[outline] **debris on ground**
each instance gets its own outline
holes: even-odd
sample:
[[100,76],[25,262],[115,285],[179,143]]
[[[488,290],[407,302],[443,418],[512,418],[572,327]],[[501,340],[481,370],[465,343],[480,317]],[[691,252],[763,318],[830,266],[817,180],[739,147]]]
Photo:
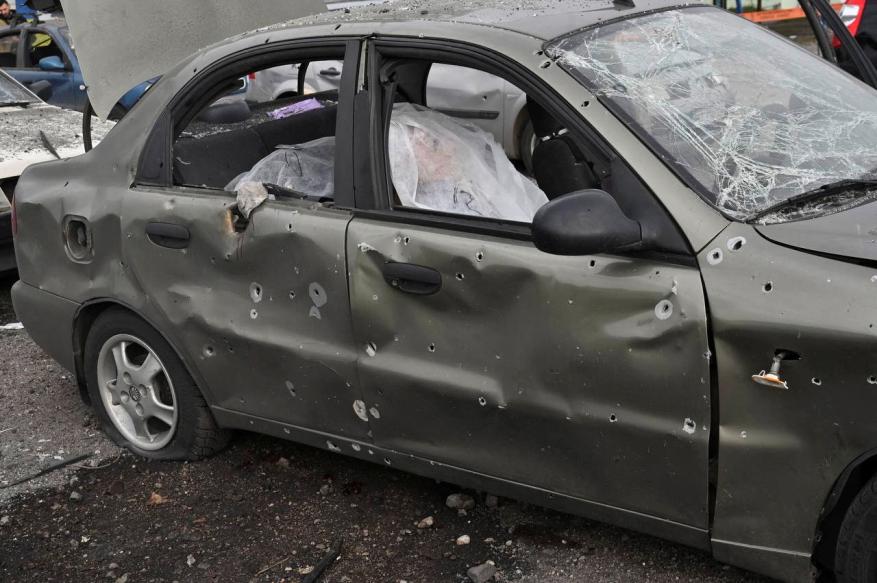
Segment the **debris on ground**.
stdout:
[[465,534],[460,536],[456,539],[456,544],[459,545],[466,545],[470,544],[471,540],[470,536]]
[[446,506],[451,509],[458,510],[471,510],[475,508],[475,501],[473,497],[469,495],[461,493],[455,493],[450,495],[446,499]]
[[489,561],[482,564],[469,568],[467,572],[468,578],[474,583],[485,583],[493,578],[497,571],[496,566],[491,562]]
[[434,520],[433,516],[428,516],[417,522],[416,526],[418,529],[422,529],[431,528],[434,524]]

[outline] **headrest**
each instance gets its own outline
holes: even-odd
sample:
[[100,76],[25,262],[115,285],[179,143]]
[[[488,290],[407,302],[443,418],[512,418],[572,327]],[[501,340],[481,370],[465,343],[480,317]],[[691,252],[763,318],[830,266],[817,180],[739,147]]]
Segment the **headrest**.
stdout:
[[556,134],[565,127],[554,118],[551,114],[528,96],[527,101],[527,107],[534,130],[535,135],[540,138],[545,138]]

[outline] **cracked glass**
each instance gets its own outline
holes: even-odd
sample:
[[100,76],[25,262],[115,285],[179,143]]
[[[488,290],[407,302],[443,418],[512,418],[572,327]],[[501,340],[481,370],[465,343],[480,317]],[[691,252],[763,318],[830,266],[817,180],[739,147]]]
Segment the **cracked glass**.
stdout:
[[834,193],[843,202],[811,204],[802,212],[775,212],[763,218],[759,215],[783,202],[842,180],[872,180],[877,178],[877,91],[781,37],[722,10],[709,7],[691,7],[643,15],[588,29],[549,43],[547,53],[636,130],[700,194],[730,219],[780,222],[840,211],[874,199],[868,190]]

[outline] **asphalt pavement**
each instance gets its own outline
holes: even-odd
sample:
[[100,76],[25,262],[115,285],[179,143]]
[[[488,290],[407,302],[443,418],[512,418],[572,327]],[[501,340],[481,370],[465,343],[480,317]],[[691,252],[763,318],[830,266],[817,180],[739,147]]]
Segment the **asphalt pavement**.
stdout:
[[[69,373],[48,358],[22,331],[0,331],[0,581],[107,581],[119,583],[188,581],[302,581],[339,542],[341,554],[319,580],[328,583],[465,582],[468,568],[493,561],[497,572],[490,581],[552,582],[719,582],[766,581],[717,562],[704,553],[650,537],[506,499],[498,499],[329,452],[253,434],[239,433],[225,452],[199,463],[151,463],[121,452],[104,437],[87,407],[81,403]],[[90,456],[80,463],[12,488],[4,486],[78,454]],[[10,279],[0,279],[0,326],[16,321],[9,300]],[[461,492],[474,498],[475,507],[465,513],[446,507],[446,496]]]

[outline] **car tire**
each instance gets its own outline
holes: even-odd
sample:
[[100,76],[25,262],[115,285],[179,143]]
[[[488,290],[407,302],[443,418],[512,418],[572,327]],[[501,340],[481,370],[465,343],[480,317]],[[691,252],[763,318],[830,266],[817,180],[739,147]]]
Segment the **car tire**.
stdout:
[[160,333],[135,315],[123,309],[110,308],[97,318],[87,336],[84,353],[84,365],[88,394],[105,431],[118,445],[146,458],[162,460],[194,460],[212,455],[227,445],[231,433],[218,427],[203,396],[181,360]]
[[518,148],[520,160],[529,175],[533,176],[534,172],[533,163],[533,154],[535,147],[536,138],[534,128],[531,120],[527,119],[527,121],[520,133]]
[[873,477],[859,492],[846,512],[838,537],[835,560],[835,575],[838,583],[869,583],[877,581],[877,477]]

